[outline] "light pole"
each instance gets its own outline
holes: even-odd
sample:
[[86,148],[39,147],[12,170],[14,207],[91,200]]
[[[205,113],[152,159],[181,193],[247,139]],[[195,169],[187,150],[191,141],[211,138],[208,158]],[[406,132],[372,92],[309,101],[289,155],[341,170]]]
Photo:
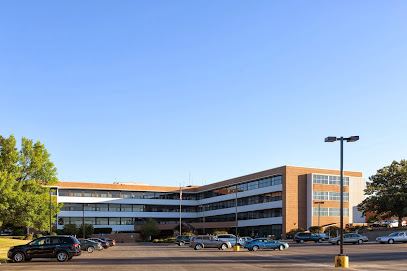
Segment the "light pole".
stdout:
[[237,201],[238,203],[237,190],[237,184],[235,187],[235,224],[236,242],[234,248],[233,246],[234,251],[239,251],[238,240],[238,209]]
[[[343,169],[343,141],[345,140],[348,142],[354,142],[359,140],[359,136],[353,136],[346,138],[342,137],[336,138],[338,137],[327,137],[325,138],[325,142],[331,142],[340,141],[340,253],[338,259],[338,263],[336,263],[336,266],[345,267],[347,267],[348,263],[348,258],[343,253],[343,192],[343,174],[344,176]],[[341,262],[344,261],[345,263]]]
[[320,205],[325,203],[322,201],[319,202],[315,202],[313,203],[318,204],[318,232],[320,229]]
[[56,192],[57,190],[57,188],[55,187],[48,187],[50,188],[49,192],[50,198],[49,212],[50,210],[49,224],[50,228],[49,229],[49,235],[52,235],[52,191],[54,188]]
[[90,205],[88,204],[84,204],[83,202],[83,222],[82,226],[83,230],[82,228],[83,232],[83,239],[84,239],[86,238],[85,233],[85,205],[88,206]]

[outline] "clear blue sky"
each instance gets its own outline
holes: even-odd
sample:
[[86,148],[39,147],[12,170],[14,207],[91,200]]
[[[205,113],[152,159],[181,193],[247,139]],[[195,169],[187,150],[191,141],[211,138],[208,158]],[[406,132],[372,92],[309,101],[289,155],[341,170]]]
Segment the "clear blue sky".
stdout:
[[99,1],[3,1],[0,6],[0,135],[32,138],[45,144],[57,168],[60,181],[98,182],[131,181],[159,185],[189,185],[189,171],[192,184],[210,183],[284,165],[339,169],[339,143],[324,143],[325,136],[360,135],[360,142],[345,144],[345,169],[360,171],[367,177],[394,160],[406,159],[407,109],[407,1],[125,1]]

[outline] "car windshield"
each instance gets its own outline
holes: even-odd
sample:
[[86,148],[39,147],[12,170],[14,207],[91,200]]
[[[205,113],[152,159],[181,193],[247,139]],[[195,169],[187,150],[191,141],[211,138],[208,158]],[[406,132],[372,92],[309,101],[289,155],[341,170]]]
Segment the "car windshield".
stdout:
[[388,236],[397,236],[399,234],[397,233],[392,233]]

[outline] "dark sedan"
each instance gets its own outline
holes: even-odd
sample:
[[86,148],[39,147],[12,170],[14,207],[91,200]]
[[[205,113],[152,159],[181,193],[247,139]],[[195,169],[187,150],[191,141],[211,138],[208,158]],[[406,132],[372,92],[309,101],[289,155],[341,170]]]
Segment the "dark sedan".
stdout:
[[110,247],[109,242],[106,241],[99,238],[90,238],[87,240],[91,240],[96,242],[100,242],[102,246],[102,247],[106,249]]

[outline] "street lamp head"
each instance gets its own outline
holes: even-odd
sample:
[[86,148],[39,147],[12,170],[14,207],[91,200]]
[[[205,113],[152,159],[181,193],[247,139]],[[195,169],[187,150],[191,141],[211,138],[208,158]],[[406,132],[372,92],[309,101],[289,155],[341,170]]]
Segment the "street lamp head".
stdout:
[[354,142],[359,140],[359,136],[352,136],[348,138],[347,141],[348,142]]
[[325,140],[325,142],[334,142],[338,139],[335,137],[326,137]]

